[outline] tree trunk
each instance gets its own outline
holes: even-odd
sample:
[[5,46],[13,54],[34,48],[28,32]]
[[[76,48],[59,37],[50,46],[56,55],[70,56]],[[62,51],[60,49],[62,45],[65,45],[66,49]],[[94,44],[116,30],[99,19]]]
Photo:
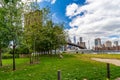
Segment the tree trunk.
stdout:
[[35,62],[37,62],[37,52],[35,52]]
[[39,63],[39,53],[37,53],[37,63]]
[[52,50],[50,50],[50,54],[52,54]]
[[30,53],[29,52],[30,64],[33,64],[32,58],[32,54]]
[[16,70],[15,61],[15,45],[13,45],[13,71]]
[[2,52],[0,47],[0,67],[2,67]]
[[57,54],[56,51],[56,47],[55,50],[55,54]]
[[43,51],[44,56],[45,55],[45,51]]
[[48,54],[50,54],[50,50],[48,50]]

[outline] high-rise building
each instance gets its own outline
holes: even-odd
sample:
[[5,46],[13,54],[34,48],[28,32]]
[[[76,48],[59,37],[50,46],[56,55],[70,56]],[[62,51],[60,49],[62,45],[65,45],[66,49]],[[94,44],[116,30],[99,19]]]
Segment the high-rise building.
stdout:
[[74,36],[73,38],[74,40],[75,45],[76,43],[76,36]]
[[86,46],[85,41],[84,43],[82,39],[84,38],[80,37],[79,40],[79,45],[82,47],[86,48]]
[[119,46],[118,41],[114,41],[114,46],[118,46],[118,44]]
[[82,37],[79,38],[80,42],[82,42]]
[[80,42],[77,42],[77,45],[80,45]]
[[105,47],[112,47],[112,42],[108,40],[107,42],[106,40]]
[[95,47],[101,47],[101,39],[100,38],[96,38],[95,41]]

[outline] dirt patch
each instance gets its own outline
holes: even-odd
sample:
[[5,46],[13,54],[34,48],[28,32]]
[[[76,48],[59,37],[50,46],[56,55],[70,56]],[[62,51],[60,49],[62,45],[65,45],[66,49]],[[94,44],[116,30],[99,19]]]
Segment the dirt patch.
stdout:
[[120,80],[120,78],[116,78],[118,79],[114,79],[116,80]]
[[116,59],[107,59],[95,58],[91,58],[91,59],[96,61],[108,63],[116,65],[116,66],[120,66],[120,60]]

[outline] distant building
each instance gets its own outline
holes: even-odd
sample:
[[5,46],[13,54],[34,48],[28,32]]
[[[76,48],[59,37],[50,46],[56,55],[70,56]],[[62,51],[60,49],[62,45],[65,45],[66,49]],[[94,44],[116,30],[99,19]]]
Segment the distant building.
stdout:
[[80,42],[77,42],[77,45],[80,45]]
[[[72,46],[71,45],[67,45],[67,51],[69,48],[70,50]],[[71,39],[69,38],[68,37],[68,42],[71,43],[72,43]]]
[[[110,51],[108,50],[113,51],[120,51],[120,47],[118,43],[118,41],[114,41],[114,45],[112,45],[112,42],[108,40],[109,41],[107,41],[103,44],[101,46],[101,42],[100,38],[96,38],[98,39],[95,39],[95,47],[93,47],[94,50],[99,51]],[[99,48],[99,46],[100,46],[100,47]]]
[[75,45],[76,43],[76,36],[74,36],[73,38],[74,40]]
[[101,39],[100,38],[96,38],[95,41],[95,47],[101,47]]
[[114,45],[115,47],[119,45],[118,42],[119,41],[114,41]]
[[86,46],[85,42],[80,42],[80,46],[86,48]]
[[106,41],[105,46],[106,47],[112,47],[112,42],[110,41]]
[[79,41],[82,42],[82,37],[81,38],[80,36]]

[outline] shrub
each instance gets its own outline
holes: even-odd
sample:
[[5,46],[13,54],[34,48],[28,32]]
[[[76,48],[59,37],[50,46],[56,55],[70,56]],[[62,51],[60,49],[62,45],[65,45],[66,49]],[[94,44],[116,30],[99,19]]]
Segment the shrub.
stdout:
[[[8,53],[3,53],[2,58],[4,59],[8,59],[13,57],[13,55],[7,52]],[[20,56],[17,54],[16,53],[15,58],[18,58]]]

